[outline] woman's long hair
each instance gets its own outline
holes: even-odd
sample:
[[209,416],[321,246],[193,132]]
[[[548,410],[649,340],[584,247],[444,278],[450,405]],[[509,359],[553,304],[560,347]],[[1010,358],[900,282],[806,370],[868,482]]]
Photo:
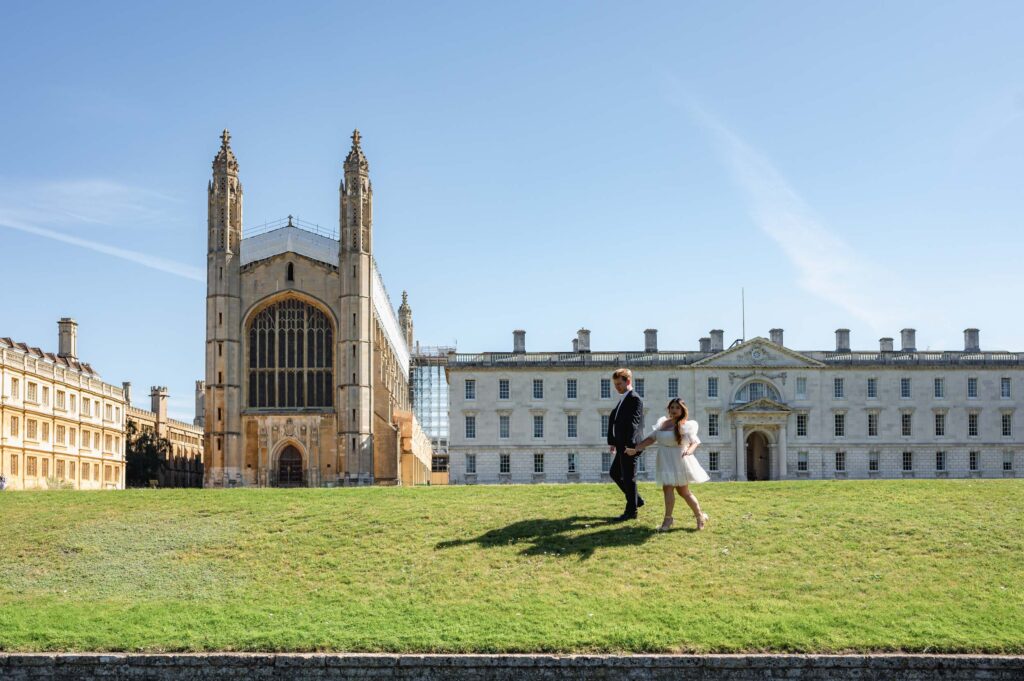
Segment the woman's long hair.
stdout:
[[683,423],[688,419],[688,408],[682,400],[678,398],[672,398],[668,404],[668,408],[675,404],[681,408],[681,415],[679,419],[675,420],[674,425],[674,434],[677,445],[682,445]]

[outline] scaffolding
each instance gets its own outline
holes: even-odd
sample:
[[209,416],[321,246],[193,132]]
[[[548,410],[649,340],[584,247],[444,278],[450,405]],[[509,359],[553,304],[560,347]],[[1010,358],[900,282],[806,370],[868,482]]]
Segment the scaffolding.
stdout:
[[409,383],[414,414],[422,429],[431,440],[433,451],[432,472],[437,473],[447,473],[448,467],[449,435],[449,389],[447,377],[448,355],[456,350],[452,347],[440,346],[420,346],[418,342],[412,352]]

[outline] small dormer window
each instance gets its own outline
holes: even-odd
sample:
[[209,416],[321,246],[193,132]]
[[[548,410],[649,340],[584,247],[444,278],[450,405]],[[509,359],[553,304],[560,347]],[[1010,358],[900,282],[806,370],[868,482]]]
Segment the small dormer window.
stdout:
[[293,263],[289,262],[287,265],[286,276],[286,281],[290,282],[294,282],[294,272]]

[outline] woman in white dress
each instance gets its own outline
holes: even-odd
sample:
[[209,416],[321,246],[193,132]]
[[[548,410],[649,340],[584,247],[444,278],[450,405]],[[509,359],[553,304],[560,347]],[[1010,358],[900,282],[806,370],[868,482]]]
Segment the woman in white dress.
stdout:
[[709,518],[702,510],[698,501],[689,489],[689,484],[706,482],[711,478],[695,458],[694,452],[700,443],[697,433],[699,425],[696,421],[688,420],[688,409],[680,399],[676,398],[670,401],[667,408],[667,416],[658,420],[651,435],[638,444],[635,449],[626,449],[627,455],[636,455],[652,444],[658,444],[656,467],[656,482],[662,486],[665,500],[665,517],[658,531],[668,531],[672,526],[676,491],[680,495],[694,513],[698,530],[702,530]]

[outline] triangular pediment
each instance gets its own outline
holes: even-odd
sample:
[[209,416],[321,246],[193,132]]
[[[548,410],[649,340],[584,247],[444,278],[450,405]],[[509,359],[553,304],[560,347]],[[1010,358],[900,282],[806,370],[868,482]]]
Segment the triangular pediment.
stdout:
[[783,403],[767,398],[761,398],[756,400],[739,405],[730,409],[730,413],[753,413],[776,412],[784,412],[788,413],[793,410]]
[[819,368],[825,366],[823,363],[797,352],[776,344],[762,337],[756,337],[740,344],[695,362],[693,366],[710,367],[779,368]]

